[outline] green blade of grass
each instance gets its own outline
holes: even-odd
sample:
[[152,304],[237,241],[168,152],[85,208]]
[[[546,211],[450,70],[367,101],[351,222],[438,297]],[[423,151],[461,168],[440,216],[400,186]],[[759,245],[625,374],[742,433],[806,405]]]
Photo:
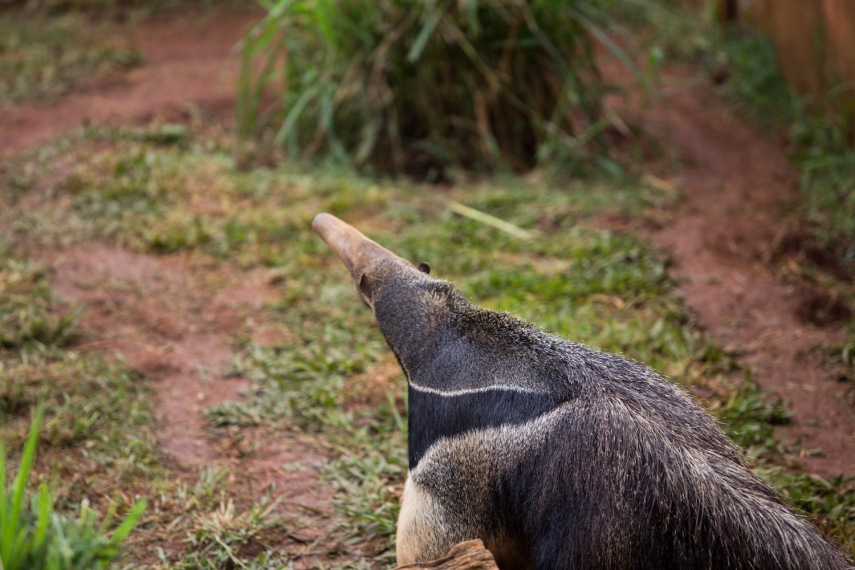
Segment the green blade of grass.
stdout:
[[442,8],[438,7],[435,2],[429,2],[425,9],[433,8],[425,19],[424,24],[421,29],[405,59],[410,63],[416,63],[420,58],[427,43],[437,26],[443,14]]
[[7,509],[7,517],[5,521],[3,534],[4,542],[8,549],[6,554],[12,561],[17,558],[25,537],[24,530],[20,528],[21,518],[25,505],[25,495],[27,482],[34,458],[44,411],[43,406],[39,405],[34,412],[31,426],[22,456],[18,472],[12,486],[11,497],[11,503]]
[[33,545],[34,550],[40,550],[45,541],[49,524],[49,515],[51,502],[47,485],[43,483],[40,487],[38,517],[38,524],[34,538]]
[[[301,117],[308,104],[316,98],[320,90],[318,86],[312,86],[305,90],[291,107],[282,125],[276,134],[274,138],[277,144],[281,144],[292,136]],[[308,70],[306,83],[313,83],[319,79],[315,70]]]
[[133,529],[139,519],[145,511],[147,506],[147,502],[143,497],[137,501],[124,518],[122,522],[110,536],[110,543],[117,547],[124,541]]
[[7,490],[6,469],[6,451],[2,441],[0,444],[0,484],[2,484],[2,489],[0,489],[0,562],[5,561],[8,563],[10,556],[11,539],[9,534],[12,528],[8,521],[8,501],[10,496]]

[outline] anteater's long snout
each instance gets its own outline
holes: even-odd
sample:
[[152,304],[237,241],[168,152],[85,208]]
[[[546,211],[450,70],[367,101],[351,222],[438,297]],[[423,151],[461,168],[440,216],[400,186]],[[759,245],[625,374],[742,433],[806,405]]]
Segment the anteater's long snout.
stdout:
[[[365,236],[357,229],[329,213],[320,213],[315,216],[312,223],[312,228],[331,248],[348,268],[354,281],[357,291],[361,296],[365,296],[365,291],[360,290],[360,282],[365,275],[371,276],[379,267],[388,263],[404,264],[410,267],[409,263]],[[365,299],[368,303],[371,299]]]
[[360,278],[359,274],[379,261],[400,259],[399,257],[367,237],[351,225],[328,213],[320,213],[313,219],[312,228],[331,248],[346,265],[355,279]]

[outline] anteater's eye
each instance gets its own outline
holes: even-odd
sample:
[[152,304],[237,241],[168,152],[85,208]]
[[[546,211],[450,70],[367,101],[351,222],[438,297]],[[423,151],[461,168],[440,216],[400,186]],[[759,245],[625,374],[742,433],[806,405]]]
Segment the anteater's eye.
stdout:
[[371,300],[373,292],[373,284],[371,280],[368,275],[363,273],[360,277],[359,281],[358,288],[367,303],[367,301]]
[[430,267],[428,263],[426,262],[420,262],[417,267],[418,270],[426,274],[430,274]]

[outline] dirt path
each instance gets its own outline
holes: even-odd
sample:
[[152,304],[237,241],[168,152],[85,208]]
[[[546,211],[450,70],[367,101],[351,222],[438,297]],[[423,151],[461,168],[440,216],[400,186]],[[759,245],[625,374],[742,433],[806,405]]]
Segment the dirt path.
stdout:
[[[157,396],[158,437],[164,451],[172,458],[175,473],[194,485],[200,469],[226,469],[229,473],[228,487],[236,498],[257,497],[272,489],[280,503],[282,516],[288,518],[295,544],[288,547],[296,558],[296,567],[311,567],[318,561],[312,557],[301,559],[300,549],[331,530],[321,516],[304,516],[304,512],[329,513],[334,492],[315,475],[316,468],[327,459],[297,434],[286,432],[256,437],[253,429],[232,430],[212,430],[204,412],[211,406],[242,398],[251,382],[241,377],[221,377],[229,363],[234,335],[241,332],[262,346],[269,340],[270,331],[258,327],[246,328],[246,322],[261,321],[263,305],[276,299],[280,294],[271,284],[269,269],[237,272],[190,254],[155,256],[132,253],[92,242],[45,255],[47,261],[54,270],[53,288],[67,300],[85,307],[80,324],[94,340],[77,348],[81,350],[97,350],[126,359],[130,366],[153,380]],[[283,340],[290,334],[287,330],[277,330],[276,340]]]
[[[53,287],[65,298],[86,307],[82,325],[97,339],[80,349],[106,349],[122,356],[137,370],[157,381],[161,443],[180,467],[191,470],[200,467],[227,467],[252,477],[243,482],[258,489],[274,483],[286,501],[300,502],[313,509],[323,509],[330,498],[328,490],[314,487],[305,477],[284,471],[281,465],[299,463],[308,466],[323,459],[296,439],[281,445],[271,443],[251,452],[239,448],[240,441],[230,441],[207,431],[206,408],[242,397],[242,391],[249,387],[249,381],[241,377],[223,378],[221,373],[228,367],[233,335],[243,331],[263,346],[266,340],[255,335],[266,331],[245,330],[246,322],[259,319],[263,305],[279,297],[265,269],[239,273],[215,267],[191,255],[154,256],[132,253],[98,244],[71,247],[47,257],[54,270]],[[289,331],[278,331],[283,339]]]
[[[105,346],[122,355],[143,373],[160,381],[161,443],[184,468],[208,464],[219,455],[204,430],[206,423],[202,413],[208,406],[236,397],[247,381],[214,381],[228,362],[231,336],[260,304],[276,295],[262,280],[243,275],[239,283],[201,271],[191,258],[140,255],[91,244],[47,255],[55,270],[54,287],[64,298],[84,305],[84,326],[100,338],[93,346]],[[87,123],[131,123],[186,114],[189,104],[223,116],[232,109],[234,83],[240,60],[235,48],[246,28],[260,16],[257,9],[244,8],[223,10],[167,11],[131,29],[133,44],[145,54],[146,64],[130,73],[124,81],[67,96],[58,105],[46,106],[28,103],[3,111],[4,120],[0,125],[0,157],[8,156]],[[218,279],[219,295],[209,281]]]
[[25,103],[12,108],[0,108],[0,160],[84,124],[101,124],[112,121],[131,122],[147,121],[154,117],[183,116],[194,106],[221,117],[229,117],[233,108],[234,84],[239,68],[239,54],[235,48],[247,27],[262,14],[252,2],[245,7],[224,9],[168,10],[128,30],[132,37],[130,43],[142,51],[146,59],[145,64],[129,73],[123,80],[107,84],[97,84],[87,91],[68,94],[56,105]]
[[[204,465],[217,456],[214,444],[205,436],[203,412],[208,406],[236,397],[246,381],[213,381],[228,362],[230,337],[249,313],[275,294],[256,279],[228,286],[242,289],[241,294],[225,299],[243,299],[246,304],[225,303],[202,282],[202,274],[189,258],[138,255],[91,244],[48,255],[55,272],[54,287],[64,297],[85,307],[84,326],[99,336],[97,343],[114,350],[145,374],[161,381],[160,411],[163,428],[160,436],[166,449],[185,467]],[[145,54],[146,64],[130,73],[124,81],[71,94],[53,107],[28,103],[4,111],[0,129],[0,160],[86,123],[132,123],[184,114],[190,104],[224,116],[233,106],[233,87],[240,59],[235,47],[247,27],[259,17],[258,9],[246,9],[182,12],[167,11],[131,29],[132,43]]]
[[839,382],[823,367],[822,346],[845,340],[846,334],[842,327],[817,328],[799,318],[806,295],[795,286],[786,284],[770,263],[774,245],[793,227],[794,221],[787,213],[799,193],[799,177],[779,146],[733,118],[727,106],[706,85],[680,86],[679,81],[666,87],[669,93],[665,105],[643,114],[639,119],[653,132],[676,145],[681,157],[685,204],[668,225],[654,235],[675,256],[674,272],[687,305],[697,312],[701,322],[724,347],[737,350],[741,366],[752,372],[752,378],[774,398],[783,398],[793,415],[792,425],[778,429],[778,433],[787,443],[799,440],[805,453],[801,459],[809,471],[829,478],[842,474],[855,477],[855,413],[844,397],[847,385]]
[[[297,434],[283,433],[274,438],[262,437],[211,430],[205,412],[210,406],[240,398],[250,382],[243,378],[221,378],[232,352],[234,335],[240,331],[264,346],[272,336],[280,340],[289,333],[284,330],[246,329],[246,322],[264,320],[259,316],[264,304],[275,300],[280,294],[265,271],[234,272],[193,255],[154,256],[132,253],[94,242],[41,254],[53,270],[52,286],[62,297],[83,307],[81,325],[92,340],[79,350],[98,350],[124,358],[131,366],[153,380],[157,396],[158,436],[164,451],[173,459],[176,473],[193,484],[201,468],[229,469],[231,490],[255,497],[273,486],[285,510],[291,517],[297,537],[290,549],[298,567],[311,567],[319,561],[312,555],[302,558],[300,552],[329,530],[322,514],[331,511],[332,492],[314,473],[325,458]],[[239,55],[234,48],[247,26],[260,16],[257,7],[185,12],[168,11],[141,24],[135,31],[134,45],[146,55],[146,63],[118,83],[97,86],[86,92],[72,94],[53,106],[26,104],[2,111],[0,122],[0,160],[87,123],[145,124],[153,119],[180,120],[194,107],[228,122],[232,114]],[[304,517],[304,511],[320,514]]]

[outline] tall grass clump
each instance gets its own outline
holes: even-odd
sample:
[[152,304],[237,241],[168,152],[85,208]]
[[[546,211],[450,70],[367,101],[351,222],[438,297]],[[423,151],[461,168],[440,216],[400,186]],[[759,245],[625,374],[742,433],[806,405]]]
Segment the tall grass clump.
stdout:
[[586,157],[590,141],[604,128],[602,97],[606,88],[598,72],[591,42],[595,37],[617,52],[601,26],[606,18],[593,1],[569,0],[274,0],[262,2],[269,14],[246,35],[237,107],[243,153],[249,140],[261,141],[261,148],[282,147],[291,158],[328,154],[375,173],[408,174],[420,177],[440,176],[448,168],[490,170],[501,166],[523,171],[547,156]]
[[7,481],[8,461],[4,444],[0,441],[0,481],[3,485],[0,496],[0,568],[7,570],[62,570],[106,568],[142,514],[145,507],[145,501],[138,501],[111,533],[108,529],[115,514],[114,506],[98,527],[94,526],[99,515],[85,501],[80,506],[78,518],[72,520],[53,511],[54,500],[46,484],[42,484],[37,495],[30,496],[26,488],[34,459],[43,412],[40,407],[35,413],[16,476],[10,485]]

